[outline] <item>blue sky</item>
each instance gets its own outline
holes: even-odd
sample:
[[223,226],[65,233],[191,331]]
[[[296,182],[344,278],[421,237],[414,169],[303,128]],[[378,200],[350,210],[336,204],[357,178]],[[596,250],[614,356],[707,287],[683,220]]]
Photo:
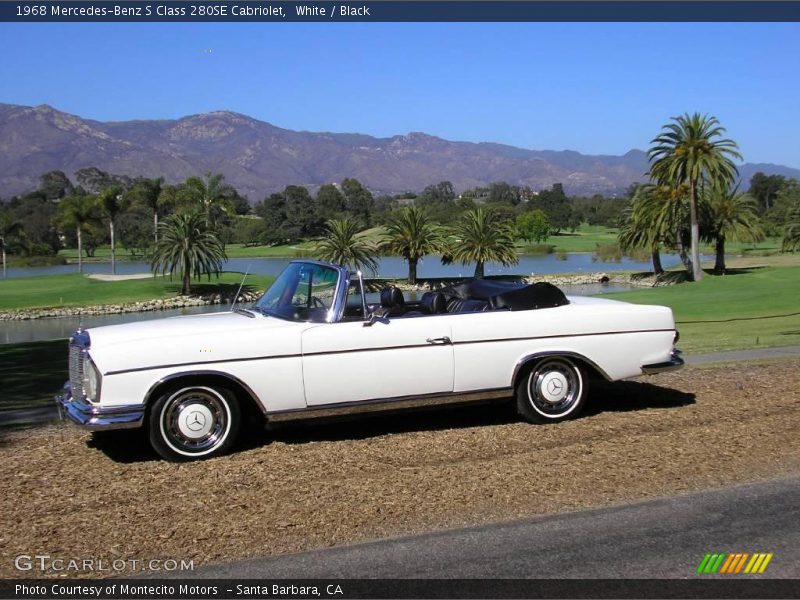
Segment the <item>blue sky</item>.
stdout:
[[5,24],[0,24],[0,102],[29,105],[47,103],[65,111],[100,120],[171,118],[217,109],[241,112],[285,128],[318,131],[355,132],[384,136],[420,131],[455,140],[500,142],[532,149],[571,149],[586,153],[621,154],[633,148],[645,148],[669,117],[692,110],[714,114],[738,143],[747,162],[774,162],[800,168],[800,77],[800,24],[538,23],[474,24],[430,23],[416,24],[272,23],[250,24]]

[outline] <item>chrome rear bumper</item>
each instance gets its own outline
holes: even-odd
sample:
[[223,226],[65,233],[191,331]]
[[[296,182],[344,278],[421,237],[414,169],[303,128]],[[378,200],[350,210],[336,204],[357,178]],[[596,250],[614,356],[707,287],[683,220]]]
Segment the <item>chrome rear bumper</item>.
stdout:
[[680,357],[681,351],[677,349],[673,349],[671,356],[669,361],[661,363],[646,365],[642,366],[641,369],[643,374],[651,375],[664,372],[678,369],[684,366],[684,360]]
[[87,400],[72,398],[70,383],[64,385],[64,392],[55,398],[61,420],[68,421],[94,431],[116,429],[125,429],[141,427],[143,423],[145,410],[144,406],[126,407],[104,407],[92,405]]

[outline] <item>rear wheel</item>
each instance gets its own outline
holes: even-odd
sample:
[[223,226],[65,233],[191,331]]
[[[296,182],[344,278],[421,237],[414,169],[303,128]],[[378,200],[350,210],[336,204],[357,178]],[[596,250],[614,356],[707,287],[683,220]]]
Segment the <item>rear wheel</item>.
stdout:
[[518,412],[529,422],[538,423],[558,422],[576,416],[584,407],[586,395],[586,378],[580,367],[570,359],[563,357],[549,357],[540,360],[532,365],[518,383],[516,394]]
[[151,445],[165,459],[175,462],[180,462],[217,456],[225,453],[231,448],[238,434],[241,419],[239,407],[232,393],[225,389],[200,386],[192,386],[173,390],[161,396],[152,406],[149,419],[149,434]]

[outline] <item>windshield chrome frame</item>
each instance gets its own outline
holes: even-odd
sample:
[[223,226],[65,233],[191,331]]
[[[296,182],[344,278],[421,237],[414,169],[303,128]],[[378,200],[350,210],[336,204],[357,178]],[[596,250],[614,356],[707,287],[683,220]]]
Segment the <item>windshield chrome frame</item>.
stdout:
[[333,302],[328,310],[325,322],[331,323],[339,321],[343,315],[347,292],[347,288],[349,280],[349,271],[344,267],[329,262],[310,259],[300,259],[290,261],[289,265],[294,264],[311,264],[335,269],[337,272],[337,280]]
[[356,273],[358,279],[361,297],[362,311],[362,315],[365,320],[368,318],[368,311],[367,306],[365,289],[363,275],[362,271],[358,270]]
[[[325,320],[326,323],[338,322],[343,317],[347,295],[350,273],[347,268],[329,262],[310,259],[296,259],[289,262],[286,268],[293,264],[310,264],[334,269],[337,273],[337,281],[335,287],[333,302],[327,312]],[[295,321],[298,322],[311,322],[309,321]]]
[[334,264],[316,261],[310,261],[318,264],[335,268],[338,273],[338,277],[335,295],[333,303],[331,307],[328,311],[326,322],[331,323],[337,322],[341,320],[344,314],[350,275],[348,269]]

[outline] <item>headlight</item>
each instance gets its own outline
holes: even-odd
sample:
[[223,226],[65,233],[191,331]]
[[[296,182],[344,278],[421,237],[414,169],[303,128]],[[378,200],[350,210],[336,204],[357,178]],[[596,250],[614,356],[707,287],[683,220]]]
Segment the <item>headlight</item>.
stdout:
[[95,402],[97,399],[100,383],[100,374],[91,360],[88,356],[84,356],[83,374],[83,383],[84,393],[87,399],[91,402]]

